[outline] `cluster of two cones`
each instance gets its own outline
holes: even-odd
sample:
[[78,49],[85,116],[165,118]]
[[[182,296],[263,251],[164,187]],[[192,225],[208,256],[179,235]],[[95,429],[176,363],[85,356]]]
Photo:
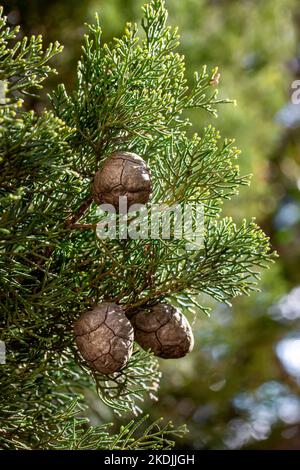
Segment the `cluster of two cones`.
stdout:
[[183,357],[192,350],[194,342],[192,331],[188,321],[182,313],[169,304],[165,303],[159,303],[148,309],[139,311],[131,316],[130,321],[126,316],[124,309],[119,305],[113,303],[103,302],[91,310],[84,313],[76,322],[74,326],[75,340],[80,353],[92,368],[104,374],[111,374],[120,370],[125,367],[132,354],[134,340],[143,348],[152,352],[157,356],[167,359]]

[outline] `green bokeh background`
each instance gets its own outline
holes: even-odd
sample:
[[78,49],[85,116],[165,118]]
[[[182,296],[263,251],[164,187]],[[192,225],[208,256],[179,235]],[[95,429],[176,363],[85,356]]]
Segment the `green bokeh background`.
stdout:
[[[176,424],[187,423],[190,433],[176,444],[178,448],[199,449],[263,448],[268,449],[300,449],[300,177],[300,105],[291,105],[292,81],[300,78],[300,6],[296,0],[167,0],[170,23],[178,26],[181,33],[181,52],[186,55],[188,78],[205,63],[209,67],[219,66],[221,77],[219,86],[220,96],[235,99],[238,105],[228,104],[221,106],[218,120],[198,111],[190,115],[199,134],[209,122],[217,127],[225,137],[235,137],[237,146],[242,150],[240,162],[241,173],[253,173],[251,188],[242,188],[239,197],[225,204],[223,212],[239,220],[254,215],[270,237],[272,244],[280,256],[276,263],[264,274],[260,292],[234,302],[232,308],[214,304],[210,319],[201,314],[192,320],[196,339],[195,351],[183,360],[161,362],[163,375],[158,403],[146,402],[143,407],[153,419],[161,416],[172,419]],[[43,34],[46,43],[57,40],[65,45],[64,53],[55,62],[59,75],[47,82],[48,90],[61,80],[71,89],[75,79],[76,63],[80,56],[80,42],[85,31],[84,22],[93,20],[95,11],[99,12],[105,42],[121,34],[126,21],[139,21],[143,2],[139,0],[66,0],[62,1],[10,0],[1,2],[11,24],[21,24],[21,34]],[[111,411],[104,406],[88,391],[91,423],[113,419]],[[39,112],[46,104],[46,92],[40,98],[27,104]]]

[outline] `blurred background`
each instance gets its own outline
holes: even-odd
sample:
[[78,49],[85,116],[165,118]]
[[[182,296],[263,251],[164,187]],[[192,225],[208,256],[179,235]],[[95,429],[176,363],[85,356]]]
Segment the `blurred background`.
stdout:
[[[293,81],[300,78],[300,6],[297,0],[167,0],[171,25],[178,25],[181,33],[181,52],[186,55],[188,78],[205,63],[209,68],[218,65],[221,73],[220,96],[237,99],[237,106],[228,103],[221,108],[218,121],[200,112],[193,112],[191,117],[199,134],[207,123],[213,123],[225,137],[235,137],[237,146],[242,150],[240,165],[242,174],[253,173],[251,188],[242,189],[240,196],[225,204],[224,213],[231,215],[237,220],[254,216],[270,237],[272,245],[279,252],[279,259],[264,275],[260,292],[234,302],[232,308],[213,303],[211,317],[207,318],[201,314],[194,321],[196,340],[195,351],[182,361],[161,361],[163,375],[158,403],[148,402],[143,406],[152,419],[162,416],[179,424],[187,423],[190,431],[176,446],[182,449],[300,449],[300,104],[293,104],[291,98]],[[105,42],[121,34],[126,21],[140,21],[142,0],[43,0],[1,0],[11,25],[21,24],[21,34],[43,34],[46,43],[57,39],[66,46],[55,64],[60,75],[47,82],[49,89],[62,80],[72,89],[85,21],[93,21],[94,12],[99,11]],[[87,393],[90,405],[92,423],[113,419],[110,411]],[[46,99],[45,95],[29,104],[38,111],[43,108]]]

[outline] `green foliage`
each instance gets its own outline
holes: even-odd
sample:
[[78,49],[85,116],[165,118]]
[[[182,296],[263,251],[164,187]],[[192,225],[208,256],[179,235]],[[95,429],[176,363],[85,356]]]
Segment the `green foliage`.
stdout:
[[[96,385],[100,398],[119,412],[140,410],[137,403],[146,392],[151,395],[157,390],[159,375],[156,359],[147,353],[136,350],[127,368],[110,377],[92,373],[82,362],[73,344],[72,323],[83,311],[103,299],[122,303],[127,311],[167,298],[198,304],[199,293],[208,294],[217,300],[229,302],[229,298],[253,291],[261,268],[269,258],[269,246],[264,234],[254,223],[244,223],[237,228],[231,219],[218,220],[223,200],[231,197],[247,179],[240,176],[235,162],[238,152],[227,139],[222,143],[218,134],[212,127],[203,131],[203,136],[188,137],[191,124],[186,116],[190,109],[199,109],[216,114],[216,107],[224,101],[217,99],[215,87],[216,69],[209,71],[204,67],[194,78],[194,86],[188,87],[184,59],[175,50],[178,45],[178,33],[166,25],[167,13],[163,1],[154,0],[144,8],[143,37],[138,36],[137,24],[128,24],[122,38],[109,45],[101,43],[100,22],[89,26],[78,68],[78,80],[74,92],[69,93],[62,84],[51,97],[54,112],[44,111],[40,117],[21,108],[20,96],[38,88],[51,69],[45,63],[61,49],[58,43],[43,54],[40,38],[11,44],[15,32],[2,28],[3,48],[2,79],[7,85],[7,99],[0,109],[1,139],[0,160],[1,188],[1,282],[2,338],[6,343],[9,361],[2,367],[1,411],[4,422],[1,445],[6,448],[100,448],[112,446],[116,448],[170,448],[171,435],[178,433],[169,427],[156,431],[156,424],[147,429],[139,440],[133,437],[137,427],[132,423],[115,437],[107,433],[107,427],[86,428],[80,417],[82,401],[77,397],[84,388]],[[97,221],[96,208],[91,199],[90,186],[94,174],[112,150],[127,148],[145,157],[152,171],[154,202],[164,202],[166,196],[179,203],[202,203],[206,207],[204,248],[198,252],[184,250],[186,240],[99,240],[92,229],[78,230],[73,224],[79,221],[93,224]]]
[[41,88],[41,84],[48,75],[56,70],[46,65],[49,60],[57,54],[62,51],[62,47],[57,42],[50,44],[45,52],[43,52],[42,45],[42,37],[39,35],[38,37],[32,36],[29,41],[26,36],[22,41],[17,41],[13,47],[9,47],[11,39],[14,39],[19,31],[19,26],[12,29],[6,28],[6,19],[2,16],[3,10],[1,6],[0,13],[0,27],[1,31],[0,40],[0,57],[1,63],[0,80],[5,80],[9,81],[9,89],[10,93],[14,93],[18,91],[22,94],[27,94],[33,88]]
[[138,403],[143,401],[145,394],[148,393],[151,399],[157,400],[156,393],[159,386],[159,380],[161,375],[158,369],[158,362],[152,355],[144,351],[139,348],[135,348],[133,355],[127,367],[122,371],[111,376],[104,376],[97,372],[91,371],[83,363],[81,364],[87,374],[91,374],[94,378],[99,396],[104,403],[114,409],[114,412],[119,415],[129,410],[136,414],[143,411],[139,408]]
[[[70,96],[62,84],[52,98],[54,108],[58,116],[75,130],[70,144],[80,151],[76,167],[86,172],[86,168],[95,169],[103,162],[109,153],[117,148],[132,150],[144,156],[148,161],[153,174],[153,202],[201,203],[206,206],[207,232],[207,246],[226,243],[232,232],[237,232],[230,241],[230,250],[226,250],[218,269],[219,274],[218,281],[223,277],[227,262],[230,267],[247,252],[247,266],[240,262],[230,291],[211,284],[210,293],[220,300],[226,300],[231,296],[247,292],[246,284],[250,289],[254,282],[249,273],[250,266],[268,259],[268,244],[264,243],[259,244],[255,240],[264,240],[264,236],[254,224],[236,230],[232,222],[211,224],[211,217],[215,217],[220,211],[222,200],[235,194],[238,186],[247,183],[247,179],[239,176],[238,169],[233,163],[238,153],[229,140],[219,144],[220,136],[213,128],[206,129],[202,138],[196,135],[190,140],[184,130],[191,122],[182,115],[188,108],[199,108],[213,112],[221,101],[217,100],[214,85],[215,69],[208,73],[205,66],[200,75],[195,75],[194,87],[187,87],[184,58],[174,51],[178,45],[177,31],[166,26],[166,12],[163,2],[153,2],[144,8],[143,37],[137,36],[137,24],[127,24],[125,35],[110,45],[105,44],[101,47],[101,29],[99,23],[89,27],[90,35],[86,36],[81,60],[78,67],[78,81],[76,90]],[[182,255],[183,241],[167,244],[155,241],[128,241],[124,244],[115,241],[101,242],[100,246],[110,254],[109,270],[112,278],[109,282],[110,298],[127,304],[128,308],[145,303],[140,297],[152,300],[191,288],[201,291],[204,283],[209,285],[215,276],[214,271],[202,272],[203,263],[211,267],[214,262],[214,251],[206,248],[201,255],[201,264],[198,256],[194,261],[189,251]],[[145,274],[153,273],[152,285],[145,285]],[[179,266],[183,269],[183,276],[173,278]],[[252,246],[258,246],[258,251],[251,256]],[[149,256],[145,256],[145,247],[150,244]],[[92,221],[87,214],[84,222]],[[142,274],[136,273],[137,264]],[[92,208],[90,217],[96,215]],[[220,230],[222,237],[216,235]]]

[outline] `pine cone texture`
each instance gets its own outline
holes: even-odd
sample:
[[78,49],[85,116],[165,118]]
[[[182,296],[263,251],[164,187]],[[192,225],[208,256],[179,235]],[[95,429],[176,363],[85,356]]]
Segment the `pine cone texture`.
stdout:
[[128,208],[133,204],[146,204],[149,199],[151,191],[151,182],[149,169],[143,159],[139,156],[133,153],[122,151],[118,151],[111,154],[106,161],[102,169],[97,171],[94,178],[92,190],[94,201],[98,204],[112,204],[118,212],[119,206],[119,196],[126,196]]
[[78,348],[81,354],[91,367],[104,374],[111,374],[123,368],[129,360],[132,353],[134,334],[133,329],[122,308],[114,303],[103,302],[97,306],[92,310],[85,312],[75,323],[74,328],[75,340]]
[[135,340],[146,350],[150,349],[155,355],[164,358],[179,358],[184,356],[193,349],[194,341],[192,330],[188,321],[184,315],[179,310],[168,304],[164,303],[160,303],[147,310],[139,312],[132,317],[131,321],[134,327],[135,333]]

